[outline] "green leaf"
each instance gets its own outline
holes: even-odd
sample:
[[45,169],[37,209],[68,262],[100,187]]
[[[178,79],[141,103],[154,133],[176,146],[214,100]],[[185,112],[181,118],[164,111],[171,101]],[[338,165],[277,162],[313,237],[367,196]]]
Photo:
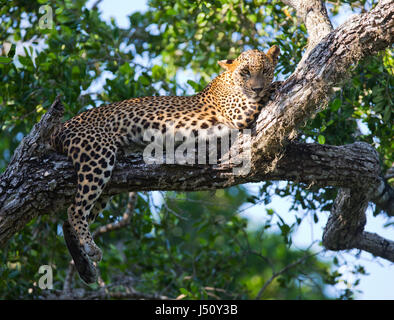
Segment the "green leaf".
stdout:
[[283,235],[288,235],[288,234],[290,230],[290,229],[289,225],[285,224],[284,224],[280,226],[280,228],[282,232]]
[[5,64],[6,64],[10,63],[13,59],[9,57],[0,56],[0,63]]
[[32,62],[29,56],[23,56],[19,55],[18,58],[19,62],[23,65],[29,68],[30,67],[32,66]]
[[387,123],[388,123],[391,117],[392,109],[392,104],[391,106],[390,104],[386,106],[384,113],[383,120]]
[[154,80],[158,80],[162,79],[165,75],[165,71],[161,66],[155,65],[152,68],[152,76]]
[[141,75],[138,79],[138,80],[142,85],[147,86],[151,84],[151,80],[149,79],[150,78],[144,75]]
[[251,203],[256,204],[257,202],[258,200],[259,202],[259,197],[253,195],[249,197],[245,200]]
[[120,66],[119,69],[120,72],[125,75],[129,75],[132,74],[132,69],[129,63],[127,62],[126,62]]
[[16,50],[16,45],[14,44],[12,44],[10,49],[7,55],[7,57],[12,58],[14,57]]
[[193,88],[195,92],[198,92],[200,88],[200,85],[197,83],[191,80],[188,80],[187,83]]
[[55,15],[59,15],[63,12],[64,8],[62,7],[60,7],[55,10]]
[[179,290],[181,293],[182,294],[186,295],[186,296],[190,295],[190,293],[187,289],[183,288],[179,288]]
[[341,107],[342,103],[343,102],[339,99],[334,99],[332,103],[331,104],[331,110],[335,112],[336,111]]
[[79,76],[80,72],[80,70],[78,66],[73,66],[72,69],[71,74],[72,72],[72,77],[75,78]]
[[319,145],[320,144],[325,144],[326,139],[325,138],[323,135],[319,135],[318,138]]
[[275,213],[273,209],[269,208],[267,210],[266,208],[266,212],[268,215],[272,215],[271,216]]
[[172,16],[177,15],[177,11],[173,9],[170,9],[166,11],[167,15],[168,15]]
[[57,21],[61,24],[67,23],[69,20],[69,19],[66,15],[62,14],[61,15],[57,15],[56,18]]

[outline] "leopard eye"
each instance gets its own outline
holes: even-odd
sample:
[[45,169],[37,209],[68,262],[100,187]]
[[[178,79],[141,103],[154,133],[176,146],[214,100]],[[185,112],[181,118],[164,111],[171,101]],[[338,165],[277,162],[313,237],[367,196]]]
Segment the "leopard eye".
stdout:
[[244,69],[243,71],[242,69],[242,75],[247,77],[251,77],[249,76],[251,75],[249,70],[248,69]]

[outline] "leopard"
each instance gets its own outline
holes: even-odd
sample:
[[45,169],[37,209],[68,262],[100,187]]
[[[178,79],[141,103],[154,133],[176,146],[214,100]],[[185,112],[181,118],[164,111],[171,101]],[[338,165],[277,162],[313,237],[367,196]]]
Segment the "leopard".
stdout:
[[280,82],[273,82],[275,68],[281,51],[277,45],[273,45],[266,53],[257,49],[243,51],[237,58],[217,61],[224,70],[201,91],[191,96],[157,96],[139,97],[99,106],[85,111],[62,123],[50,137],[50,144],[55,150],[68,156],[72,163],[77,177],[77,188],[74,200],[67,210],[67,219],[63,225],[63,231],[67,246],[81,278],[88,283],[94,282],[95,277],[89,273],[89,263],[98,263],[102,258],[102,251],[95,243],[89,228],[99,214],[105,207],[109,199],[108,196],[102,196],[103,190],[111,178],[118,154],[122,149],[134,144],[143,145],[147,143],[144,139],[144,132],[150,129],[158,130],[164,134],[169,130],[176,132],[182,129],[197,132],[201,129],[215,128],[219,131],[225,128],[238,129],[248,128],[254,121],[269,97],[278,89]]

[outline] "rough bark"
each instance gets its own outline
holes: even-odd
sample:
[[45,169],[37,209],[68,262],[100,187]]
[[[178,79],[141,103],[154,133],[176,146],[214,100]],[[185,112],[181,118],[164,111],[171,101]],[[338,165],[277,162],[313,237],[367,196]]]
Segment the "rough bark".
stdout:
[[[254,141],[254,155],[274,155],[280,152],[287,139],[295,136],[295,129],[302,125],[318,111],[325,107],[330,97],[333,87],[340,85],[343,80],[349,77],[348,69],[366,56],[374,54],[392,44],[394,39],[394,3],[390,1],[381,1],[374,9],[367,13],[353,16],[345,23],[325,36],[319,38],[319,43],[311,49],[304,62],[285,82],[277,94],[274,100],[264,108],[258,118],[256,126],[257,137]],[[302,1],[306,3],[313,3],[321,1]],[[323,20],[324,15],[320,16]],[[315,38],[312,43],[316,42]]]
[[364,227],[366,223],[365,211],[368,205],[368,197],[362,189],[347,188],[340,189],[334,204],[328,221],[324,231],[323,240],[323,245],[330,250],[345,250],[355,248],[369,252],[376,256],[379,256],[390,261],[394,261],[394,242],[383,238],[376,234],[369,233],[364,231]]
[[[297,68],[297,72],[307,71],[313,65],[320,64],[322,68],[316,72],[300,77],[304,80],[315,77],[320,78],[322,82],[319,102],[324,102],[333,85],[346,76],[346,70],[363,57],[385,47],[386,42],[393,43],[394,21],[393,16],[394,2],[390,0],[383,0],[368,14],[355,16],[335,30],[331,32],[332,26],[328,19],[323,1],[319,0],[302,1],[284,0],[285,3],[295,8],[298,14],[303,20],[307,28],[310,39],[306,52]],[[323,234],[323,245],[329,250],[342,250],[358,248],[394,262],[394,242],[385,239],[377,235],[362,231],[366,223],[365,211],[371,199],[375,199],[379,204],[389,215],[393,215],[394,202],[393,189],[382,179],[373,183],[358,181],[360,182],[346,188],[342,187],[339,191]],[[302,95],[306,95],[305,86],[302,86]],[[319,42],[317,37],[327,35]],[[319,94],[312,94],[316,99]],[[384,36],[375,42],[380,37],[379,33]],[[308,103],[302,103],[305,107]]]
[[321,39],[332,31],[333,27],[327,13],[325,6],[324,1],[320,0],[298,1],[300,0],[282,0],[282,2],[292,7],[296,10],[297,15],[304,23],[307,30],[309,36],[308,41],[308,45],[304,54],[298,66],[300,69],[304,64],[305,60],[309,55],[312,49],[319,43]]
[[[183,191],[217,189],[248,182],[257,182],[267,180],[288,180],[321,187],[332,186],[343,188],[339,192],[324,234],[324,245],[331,250],[358,248],[393,261],[394,247],[392,242],[363,231],[366,205],[370,200],[384,208],[389,215],[394,215],[393,192],[381,176],[378,154],[369,144],[359,143],[342,146],[335,146],[290,142],[295,135],[296,129],[317,112],[324,107],[330,96],[332,88],[348,77],[347,70],[365,56],[372,55],[394,43],[394,2],[385,0],[380,2],[371,12],[355,16],[335,30],[331,29],[322,1],[300,1],[304,8],[316,8],[300,11],[300,15],[306,22],[310,37],[309,46],[303,60],[291,77],[287,79],[274,98],[262,111],[254,127],[251,141],[252,149],[251,171],[244,175],[233,175],[234,164],[213,165],[147,165],[140,154],[119,158],[111,180],[103,194],[111,194],[128,191],[159,190],[172,190]],[[71,163],[66,157],[46,148],[48,136],[63,116],[60,99],[56,99],[49,111],[25,138],[17,149],[7,169],[0,177],[0,246],[4,245],[15,233],[21,230],[31,219],[44,214],[57,214],[70,204],[76,189],[76,176]],[[319,36],[318,30],[323,30],[324,37]],[[290,5],[298,2],[284,1]]]

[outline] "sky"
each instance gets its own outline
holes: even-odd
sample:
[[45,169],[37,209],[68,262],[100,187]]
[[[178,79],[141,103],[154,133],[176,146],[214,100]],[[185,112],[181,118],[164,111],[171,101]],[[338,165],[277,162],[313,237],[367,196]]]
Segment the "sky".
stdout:
[[[390,263],[383,259],[377,258],[373,258],[370,254],[362,252],[359,256],[355,257],[357,252],[353,250],[349,253],[326,252],[318,257],[332,261],[333,256],[350,261],[349,265],[363,265],[368,275],[361,277],[360,283],[356,288],[363,292],[356,295],[356,299],[394,299],[394,264]],[[129,20],[127,16],[136,11],[143,11],[148,8],[146,0],[104,0],[98,5],[104,19],[109,21],[111,17],[115,18],[118,25],[124,28],[129,27]],[[307,248],[314,241],[321,241],[323,230],[328,218],[328,213],[319,213],[319,222],[315,225],[310,215],[305,218],[293,238],[294,245],[298,248]],[[261,205],[256,205],[243,211],[242,214],[249,219],[249,226],[254,227],[264,220],[264,213],[267,208],[272,208],[282,216],[289,225],[295,220],[294,214],[289,210],[290,204],[284,199],[277,197],[273,197],[272,203],[267,206]],[[383,226],[388,221],[383,215],[376,217],[372,216],[371,210],[368,210],[366,231],[378,233],[380,235],[389,239],[393,239],[393,228],[383,228]],[[332,21],[334,28],[343,23],[350,16],[350,11],[345,7],[341,14]],[[344,274],[343,279],[350,281],[355,280],[350,268],[344,267],[340,271]],[[251,193],[257,193],[259,184],[248,184],[247,186]],[[88,7],[90,7],[97,0],[88,0]],[[345,288],[345,284],[341,283],[336,287],[340,289]],[[335,291],[330,292],[335,295]]]

